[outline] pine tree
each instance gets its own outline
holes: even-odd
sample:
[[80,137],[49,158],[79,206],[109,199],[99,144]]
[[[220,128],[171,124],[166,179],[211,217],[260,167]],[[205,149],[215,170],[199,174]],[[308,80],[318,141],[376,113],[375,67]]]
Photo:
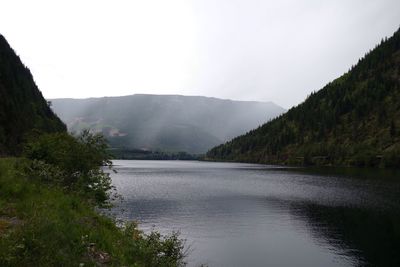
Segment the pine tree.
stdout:
[[396,126],[394,120],[391,121],[390,129],[390,133],[391,137],[395,137],[396,135]]

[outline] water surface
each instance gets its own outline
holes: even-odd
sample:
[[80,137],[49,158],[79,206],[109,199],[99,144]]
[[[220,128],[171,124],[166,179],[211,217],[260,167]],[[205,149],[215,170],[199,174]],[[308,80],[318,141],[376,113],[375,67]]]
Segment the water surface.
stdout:
[[117,160],[113,162],[118,173],[112,175],[113,183],[125,200],[117,204],[113,211],[119,219],[138,221],[141,229],[147,231],[154,229],[166,234],[175,231],[180,231],[190,252],[187,261],[189,266],[198,266],[205,263],[209,266],[352,266],[400,266],[400,206],[399,201],[400,183],[395,174],[378,171],[355,170],[343,172],[337,169],[291,169],[279,167],[253,164],[200,162],[192,161],[139,161]]

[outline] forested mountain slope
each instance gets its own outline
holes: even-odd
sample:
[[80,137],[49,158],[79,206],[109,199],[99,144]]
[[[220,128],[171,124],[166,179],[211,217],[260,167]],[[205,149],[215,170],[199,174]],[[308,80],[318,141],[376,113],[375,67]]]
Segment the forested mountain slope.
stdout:
[[18,153],[21,149],[20,145],[25,135],[33,129],[36,129],[45,132],[66,131],[66,127],[61,121],[53,112],[37,87],[29,70],[21,61],[9,45],[4,37],[0,34],[0,155],[10,155]]
[[113,148],[155,150],[170,152],[176,152],[183,151],[191,153],[204,153],[214,146],[246,132],[283,113],[284,109],[270,102],[235,101],[197,96],[165,95],[149,95],[140,94],[127,96],[81,99],[53,99],[52,104],[54,110],[67,125],[69,130],[73,132],[78,132],[85,128],[104,133]]
[[104,166],[112,166],[106,143],[102,136],[85,132],[75,137],[66,133],[66,127],[52,111],[35,84],[30,72],[21,62],[4,38],[0,34],[0,267],[29,266],[184,266],[184,245],[176,233],[165,237],[156,232],[146,235],[137,229],[137,223],[126,223],[123,227],[117,226],[117,221],[99,213],[99,207],[109,207],[110,201],[115,199],[110,174],[102,170]]
[[207,154],[207,158],[211,160],[222,160],[267,163],[296,164],[322,164],[372,166],[389,166],[396,167],[400,165],[400,35],[399,29],[392,37],[384,40],[364,57],[353,67],[349,71],[320,90],[311,94],[301,105],[291,108],[288,112],[250,132],[212,149]]

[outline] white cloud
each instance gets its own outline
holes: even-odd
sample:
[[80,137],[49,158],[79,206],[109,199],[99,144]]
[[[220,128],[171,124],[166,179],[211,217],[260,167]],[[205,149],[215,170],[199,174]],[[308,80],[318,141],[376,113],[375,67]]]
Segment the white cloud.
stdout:
[[271,100],[286,107],[299,103],[307,95],[344,72],[383,37],[392,34],[399,26],[400,2],[396,0],[376,1],[368,0],[342,1],[310,1],[212,0],[195,0],[91,1],[0,1],[0,30],[31,70],[40,88],[47,98],[66,97],[83,97],[140,93],[204,95],[245,100]]

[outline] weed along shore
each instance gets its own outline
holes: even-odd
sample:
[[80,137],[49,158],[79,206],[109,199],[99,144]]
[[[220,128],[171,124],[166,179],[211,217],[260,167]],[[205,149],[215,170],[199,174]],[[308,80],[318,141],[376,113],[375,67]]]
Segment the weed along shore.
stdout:
[[166,237],[156,232],[145,234],[140,231],[135,223],[129,223],[117,228],[115,220],[95,211],[97,207],[105,207],[109,205],[109,199],[112,187],[109,176],[101,170],[99,166],[109,164],[105,143],[101,136],[86,133],[76,138],[64,133],[43,135],[27,144],[23,158],[0,158],[0,266],[8,267],[15,266],[184,266],[183,242],[176,233]]

